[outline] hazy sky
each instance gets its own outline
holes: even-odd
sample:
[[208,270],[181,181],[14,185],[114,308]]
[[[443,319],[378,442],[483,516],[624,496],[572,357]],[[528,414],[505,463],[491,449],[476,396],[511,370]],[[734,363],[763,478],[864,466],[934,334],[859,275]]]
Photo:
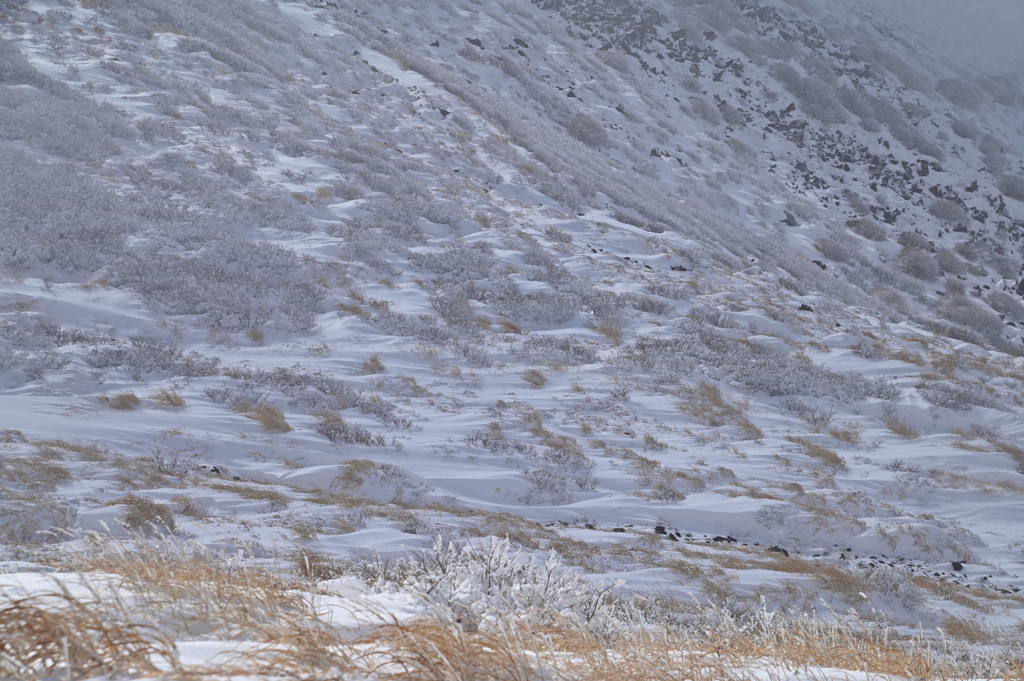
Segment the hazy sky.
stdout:
[[982,67],[991,72],[1005,75],[1024,73],[1024,0],[861,0],[860,4],[870,9],[873,15],[905,31],[911,40],[925,42],[948,56],[964,64]]

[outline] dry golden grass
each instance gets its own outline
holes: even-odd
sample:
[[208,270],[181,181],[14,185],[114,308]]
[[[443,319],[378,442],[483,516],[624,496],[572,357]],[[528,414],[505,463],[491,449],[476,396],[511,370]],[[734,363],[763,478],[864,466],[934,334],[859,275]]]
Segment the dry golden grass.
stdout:
[[547,384],[548,380],[546,376],[538,369],[529,369],[520,374],[524,381],[534,388],[542,388]]
[[845,460],[834,450],[825,447],[809,439],[788,435],[786,439],[800,446],[805,455],[816,459],[830,466],[838,468],[844,467],[846,464]]
[[[347,631],[320,617],[302,582],[258,569],[232,569],[208,554],[188,555],[144,546],[100,546],[86,555],[57,554],[64,569],[118,575],[118,589],[132,594],[130,612],[125,600],[106,597],[101,580],[88,597],[72,597],[59,589],[23,598],[0,596],[0,674],[22,678],[156,675],[156,661],[174,677],[193,679],[238,676],[288,678],[375,678],[379,681],[581,681],[713,681],[788,678],[796,668],[814,677],[817,667],[929,681],[952,678],[1024,678],[1018,665],[993,655],[958,664],[923,640],[900,637],[889,628],[855,620],[775,619],[751,626],[741,625],[716,609],[654,597],[644,602],[694,618],[695,626],[679,629],[637,627],[609,637],[548,612],[521,612],[516,619],[499,621],[485,632],[443,617],[398,622],[381,611],[378,624]],[[179,661],[171,638],[242,640],[251,643],[243,652],[218,657],[202,666],[186,666]],[[306,583],[343,574],[344,566],[322,553],[301,549],[288,555],[299,577]],[[988,641],[986,629],[966,618],[946,618],[946,634],[980,642]],[[839,570],[829,582],[849,593],[861,585]],[[721,591],[723,586],[706,580],[706,590]],[[162,622],[162,630],[140,623]],[[680,573],[692,572],[683,563]]]
[[110,451],[97,444],[91,444],[87,445],[79,442],[71,442],[61,439],[48,439],[35,441],[33,443],[40,451],[57,449],[75,453],[81,461],[98,462],[106,460]]
[[150,395],[150,398],[163,406],[175,408],[180,408],[185,406],[186,402],[177,392],[173,390],[162,389]]
[[918,439],[921,435],[916,429],[903,419],[893,415],[882,419],[885,426],[893,433],[905,439]]
[[281,409],[274,405],[268,404],[264,404],[257,406],[251,406],[247,405],[246,416],[251,419],[258,421],[260,425],[265,431],[273,433],[284,433],[289,432],[293,429],[288,423]]
[[247,500],[262,501],[267,502],[270,510],[274,511],[286,508],[290,502],[283,493],[269,486],[256,486],[237,483],[221,482],[212,482],[205,485],[209,488],[235,494]]
[[370,375],[384,373],[386,370],[386,366],[376,353],[361,361],[360,375]]
[[861,433],[861,428],[859,424],[853,422],[849,422],[839,426],[834,427],[829,430],[829,435],[835,439],[853,445],[859,444],[862,438]]
[[52,492],[56,490],[57,486],[72,481],[71,471],[64,465],[48,459],[44,456],[34,455],[29,457],[9,457],[3,460],[0,470],[0,478],[9,484],[21,486],[32,492]]
[[141,405],[141,399],[131,391],[125,391],[111,395],[104,395],[99,397],[98,400],[102,405],[119,410],[129,410],[137,408]]
[[363,310],[359,305],[343,302],[337,303],[337,310],[340,315],[344,315],[359,316],[363,314]]
[[126,510],[122,520],[125,530],[131,533],[146,536],[154,534],[170,535],[174,533],[176,525],[172,510],[166,506],[159,504],[148,498],[130,494],[124,497],[114,500],[111,504],[125,505]]
[[252,327],[245,331],[245,335],[251,342],[253,346],[262,346],[265,342],[265,333],[262,328]]
[[593,330],[606,338],[615,345],[620,345],[622,341],[622,329],[617,327],[605,324],[598,324],[593,326]]
[[992,438],[987,441],[997,450],[1010,455],[1017,464],[1024,464],[1024,447],[1007,441]]
[[331,481],[331,487],[340,489],[346,491],[357,490],[364,484],[365,478],[376,471],[376,465],[373,461],[366,459],[350,459],[339,464],[340,473]]

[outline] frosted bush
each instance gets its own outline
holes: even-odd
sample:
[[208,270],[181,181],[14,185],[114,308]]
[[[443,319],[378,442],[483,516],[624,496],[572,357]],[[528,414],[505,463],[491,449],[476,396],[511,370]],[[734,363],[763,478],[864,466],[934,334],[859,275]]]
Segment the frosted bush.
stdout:
[[545,362],[557,362],[572,365],[592,364],[597,361],[599,346],[594,343],[580,340],[576,335],[550,335],[532,336],[513,350],[517,357],[530,364],[535,364]]
[[1016,297],[1008,293],[1002,292],[992,292],[988,297],[988,302],[991,307],[998,312],[1019,320],[1024,320],[1024,304]]
[[572,136],[591,147],[600,147],[607,146],[609,139],[607,133],[601,123],[589,115],[583,113],[579,113],[571,118],[567,127]]
[[532,618],[550,613],[590,627],[596,633],[606,635],[623,631],[629,616],[612,596],[612,590],[623,583],[592,582],[577,571],[566,569],[553,550],[542,563],[533,555],[512,547],[508,539],[493,538],[477,543],[456,544],[438,536],[432,549],[412,558],[360,566],[361,576],[371,582],[370,589],[378,594],[407,590],[422,593],[449,611],[462,622],[475,624],[483,630],[497,626],[500,620],[519,617]]
[[1004,410],[1008,408],[1003,401],[987,393],[982,386],[964,381],[927,381],[917,388],[921,395],[930,402],[937,406],[959,411],[967,411],[973,406]]
[[970,82],[956,78],[947,78],[939,81],[936,87],[936,91],[943,95],[948,101],[958,106],[969,109],[974,109],[984,104],[988,99],[982,90]]
[[864,217],[853,219],[846,222],[846,226],[852,231],[860,236],[873,241],[882,241],[886,240],[888,235],[887,230],[883,226],[873,219],[869,217]]
[[824,256],[829,259],[834,261],[848,263],[853,259],[853,254],[844,245],[833,239],[823,238],[816,241],[814,245],[816,249]]
[[641,337],[623,350],[617,361],[629,370],[647,372],[656,383],[674,382],[700,367],[705,376],[717,380],[729,377],[744,384],[748,390],[763,392],[771,396],[804,395],[819,397],[829,395],[846,402],[854,402],[870,397],[892,400],[900,394],[896,385],[880,379],[869,380],[857,373],[835,371],[801,361],[776,348],[752,341],[732,338],[711,327],[680,323],[681,333],[672,339]]
[[969,218],[964,208],[958,203],[944,199],[938,199],[930,204],[928,208],[929,213],[943,221],[950,223],[966,223]]
[[967,118],[954,120],[951,127],[953,133],[962,138],[975,140],[981,137],[983,133],[978,124],[975,120]]
[[954,251],[945,248],[941,248],[936,250],[935,257],[937,262],[941,270],[947,274],[958,275],[964,275],[967,271],[967,265]]
[[884,595],[896,599],[905,609],[914,610],[925,604],[928,595],[920,588],[913,584],[912,577],[904,571],[885,566],[874,570],[868,577],[868,581],[875,590]]
[[999,179],[999,189],[1004,194],[1019,201],[1024,201],[1024,177],[1017,175],[1005,175]]
[[939,277],[940,273],[939,267],[934,257],[930,254],[922,249],[911,247],[904,247],[901,251],[899,257],[903,271],[913,277],[926,281],[933,281]]
[[475,280],[486,279],[493,274],[498,261],[486,244],[480,242],[469,246],[457,243],[443,250],[413,251],[409,252],[409,260],[412,265],[426,269],[436,274],[450,275],[461,280]]
[[996,314],[973,303],[965,296],[948,296],[942,308],[942,313],[948,320],[978,332],[993,342],[1001,345],[1003,343],[1004,325]]

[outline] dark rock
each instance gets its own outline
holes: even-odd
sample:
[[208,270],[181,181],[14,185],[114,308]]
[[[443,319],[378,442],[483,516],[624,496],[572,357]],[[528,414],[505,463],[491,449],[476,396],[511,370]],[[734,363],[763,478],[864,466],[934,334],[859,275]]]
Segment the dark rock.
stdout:
[[953,563],[952,561],[952,566],[955,571],[962,571],[963,569],[963,564],[959,562],[955,561]]
[[467,41],[468,42],[472,45],[477,47],[482,48],[482,43],[480,39],[474,38],[468,38]]
[[434,42],[429,45],[432,47],[440,47],[440,42],[435,40]]
[[620,527],[615,527],[617,528],[612,528],[612,532],[615,532],[622,533],[626,531],[625,529]]
[[812,307],[806,304],[801,304],[798,309],[801,311],[804,311],[813,312],[813,311]]
[[790,555],[787,549],[777,546],[773,546],[767,549],[768,552],[779,553],[787,557]]

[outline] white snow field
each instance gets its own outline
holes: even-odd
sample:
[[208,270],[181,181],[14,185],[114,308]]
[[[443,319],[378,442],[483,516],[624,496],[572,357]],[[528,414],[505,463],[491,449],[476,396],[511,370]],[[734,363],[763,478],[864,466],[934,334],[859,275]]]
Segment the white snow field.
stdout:
[[[964,14],[900,15],[911,3],[805,0],[307,0],[0,0],[0,674],[36,678],[145,673],[356,678],[1018,678],[1024,657],[1024,258],[1024,83],[1014,38],[1024,26],[1020,8],[991,0],[976,4],[991,45]],[[399,656],[428,642],[446,653],[434,667]],[[512,665],[494,663],[499,638]],[[120,622],[123,638],[99,635]]]

